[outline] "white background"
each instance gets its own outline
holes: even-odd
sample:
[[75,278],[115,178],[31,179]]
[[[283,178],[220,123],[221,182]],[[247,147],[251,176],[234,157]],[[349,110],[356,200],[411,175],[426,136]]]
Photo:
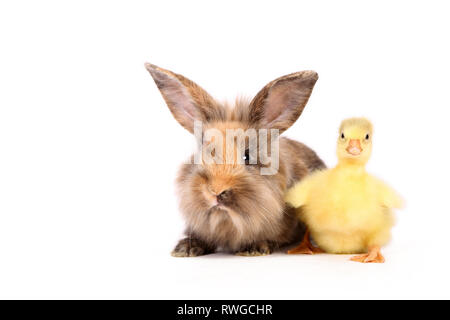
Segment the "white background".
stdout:
[[[303,1],[225,1],[162,1],[155,3],[147,1],[9,1],[0,3],[0,298],[233,298],[264,299],[340,298],[449,298],[449,161],[449,76],[450,72],[449,9],[445,1]],[[172,258],[170,252],[183,232],[183,222],[179,213],[173,183],[178,166],[190,154],[192,143],[189,133],[175,122],[143,64],[148,61],[191,78],[220,100],[233,100],[238,93],[251,97],[268,82],[281,75],[307,69],[314,69],[321,75],[309,103],[300,119],[285,135],[310,144],[330,166],[335,165],[335,143],[339,122],[347,116],[367,116],[375,123],[374,152],[368,169],[395,187],[407,201],[407,208],[399,212],[392,243],[383,250],[387,261],[384,265],[364,265],[347,261],[349,256],[290,256],[280,253],[267,257],[247,258],[220,254],[190,259]]]

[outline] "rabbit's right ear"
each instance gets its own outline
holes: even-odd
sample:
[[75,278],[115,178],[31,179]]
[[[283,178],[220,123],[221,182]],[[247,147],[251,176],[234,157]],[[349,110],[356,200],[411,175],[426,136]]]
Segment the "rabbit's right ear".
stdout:
[[224,116],[224,111],[208,93],[194,82],[180,75],[148,63],[144,67],[149,71],[161,93],[173,116],[184,128],[193,134],[194,122],[196,120],[207,122],[213,120],[221,120]]

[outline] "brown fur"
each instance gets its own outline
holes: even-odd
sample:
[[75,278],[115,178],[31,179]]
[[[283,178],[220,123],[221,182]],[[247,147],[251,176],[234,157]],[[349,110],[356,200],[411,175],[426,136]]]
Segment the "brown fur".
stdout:
[[[302,228],[295,216],[295,211],[286,206],[283,199],[286,190],[313,170],[324,168],[324,164],[313,151],[301,143],[285,138],[280,138],[280,160],[278,173],[270,176],[259,175],[262,164],[246,165],[236,163],[226,164],[186,164],[182,166],[177,179],[177,185],[180,198],[180,208],[186,220],[188,238],[181,240],[173,252],[174,256],[195,256],[210,253],[220,249],[231,252],[245,252],[251,255],[268,254],[278,247],[289,244],[302,237]],[[314,71],[299,72],[276,79],[264,87],[250,103],[243,100],[237,100],[234,106],[222,105],[215,101],[199,86],[182,76],[149,64],[145,64],[149,70],[176,120],[189,131],[193,132],[193,119],[204,121],[204,129],[213,128],[223,131],[232,128],[274,128],[284,131],[297,120],[308,100],[318,76]],[[211,205],[219,194],[221,198],[221,206]]]

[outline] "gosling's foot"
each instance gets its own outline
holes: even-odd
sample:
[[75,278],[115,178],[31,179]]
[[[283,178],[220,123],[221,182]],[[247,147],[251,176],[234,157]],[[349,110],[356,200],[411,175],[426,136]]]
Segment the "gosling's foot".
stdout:
[[369,248],[369,252],[366,254],[364,254],[352,257],[350,260],[355,262],[366,263],[384,263],[385,259],[382,254],[381,255],[380,249],[378,246],[374,246]]
[[312,245],[313,244],[308,244],[304,242],[303,241],[300,245],[295,248],[288,251],[287,253],[290,254],[306,254],[311,255],[316,254],[323,253],[325,252],[321,249]]
[[304,237],[300,245],[295,248],[288,251],[287,253],[290,254],[306,254],[311,255],[315,254],[324,253],[325,252],[321,249],[313,245],[310,240],[310,234],[309,230],[306,230]]
[[304,254],[313,255],[314,253],[311,249],[306,243],[302,242],[300,245],[295,248],[288,251],[287,253],[290,254]]

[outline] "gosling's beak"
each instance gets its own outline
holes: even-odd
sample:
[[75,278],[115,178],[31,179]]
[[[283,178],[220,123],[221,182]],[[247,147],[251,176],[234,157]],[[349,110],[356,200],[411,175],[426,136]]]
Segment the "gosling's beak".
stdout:
[[354,156],[356,156],[360,155],[362,151],[363,151],[361,147],[360,140],[358,139],[351,139],[346,150],[348,153]]

